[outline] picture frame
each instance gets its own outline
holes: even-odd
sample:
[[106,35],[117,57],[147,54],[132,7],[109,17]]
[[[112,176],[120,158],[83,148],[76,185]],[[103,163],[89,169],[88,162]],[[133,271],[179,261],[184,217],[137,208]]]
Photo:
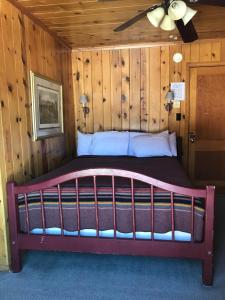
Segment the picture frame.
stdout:
[[60,135],[64,133],[63,118],[63,105],[62,84],[38,74],[30,71],[31,100],[32,100],[32,113],[33,135],[33,139],[34,141]]

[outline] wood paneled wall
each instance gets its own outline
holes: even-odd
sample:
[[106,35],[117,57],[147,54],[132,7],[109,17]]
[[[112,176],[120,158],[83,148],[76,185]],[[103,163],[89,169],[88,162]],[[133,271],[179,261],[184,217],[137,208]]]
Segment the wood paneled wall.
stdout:
[[[74,97],[76,109],[76,128],[84,132],[89,132],[114,129],[119,130],[138,130],[154,132],[161,131],[167,129],[178,132],[176,133],[183,137],[184,155],[184,165],[187,165],[188,131],[189,109],[189,67],[192,64],[219,64],[225,61],[225,40],[215,40],[189,44],[179,44],[140,48],[114,49],[110,50],[102,49],[85,50],[79,51],[74,50],[72,56],[73,69]],[[170,82],[175,82],[178,81],[186,81],[186,101],[182,102],[179,108],[174,108],[169,114],[165,109],[164,105],[166,104],[165,96],[169,88]],[[90,112],[85,118],[79,100],[80,94],[88,94]],[[175,52],[181,52],[184,58],[182,62],[178,64],[174,63],[172,59]],[[176,114],[181,112],[181,121],[176,121]]]
[[[6,233],[7,229],[7,209],[5,188],[7,180],[15,180],[20,183],[24,182],[45,172],[61,164],[64,159],[71,156],[74,152],[74,118],[72,88],[71,50],[65,48],[50,35],[6,0],[1,0],[0,5],[0,114],[0,265],[8,265],[7,246],[7,237]],[[36,72],[63,83],[64,101],[65,129],[65,135],[51,138],[42,141],[33,142],[32,137],[31,102],[29,94],[29,70]]]

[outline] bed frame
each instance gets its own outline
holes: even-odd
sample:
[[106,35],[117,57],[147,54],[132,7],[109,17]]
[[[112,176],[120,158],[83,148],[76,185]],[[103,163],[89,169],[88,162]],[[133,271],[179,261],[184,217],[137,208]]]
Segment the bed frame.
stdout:
[[[22,267],[21,258],[21,254],[22,250],[52,250],[106,254],[137,255],[198,259],[202,261],[202,276],[203,284],[208,285],[212,285],[213,279],[213,237],[214,215],[214,207],[215,187],[209,186],[203,189],[186,188],[169,184],[141,174],[124,170],[112,169],[89,169],[74,172],[35,184],[17,185],[11,181],[7,185],[10,235],[11,245],[11,268],[12,272],[20,272]],[[150,240],[144,240],[136,239],[135,232],[135,217],[134,184],[135,179],[148,184],[151,192],[151,231],[154,232],[154,193],[157,188],[170,192],[171,209],[172,239],[169,241],[163,241],[155,240],[153,234]],[[130,184],[132,199],[132,219],[133,239],[122,239],[116,237],[117,226],[116,221],[115,182],[116,176],[130,179]],[[80,237],[79,191],[79,179],[84,177],[92,177],[95,200],[96,222],[97,237]],[[97,176],[106,176],[111,177],[113,201],[113,214],[114,238],[105,238],[99,237],[99,221],[97,191],[96,180]],[[19,214],[17,199],[17,194],[24,194],[26,215],[26,222],[28,230],[29,228],[29,215],[27,194],[34,191],[40,191],[41,213],[43,230],[43,234],[39,235],[35,235],[30,233],[20,233]],[[175,241],[174,202],[174,193],[176,193],[188,196],[192,199],[191,228],[191,242],[185,242]],[[64,226],[63,214],[61,196],[61,184],[74,179],[76,191],[76,197],[78,228],[78,236],[64,236],[63,230]],[[54,186],[58,186],[58,201],[61,230],[61,236],[53,236],[45,234],[45,211],[43,197],[44,190]],[[195,230],[194,221],[194,202],[196,197],[200,197],[204,199],[205,203],[205,210],[203,242],[194,242],[194,235]]]

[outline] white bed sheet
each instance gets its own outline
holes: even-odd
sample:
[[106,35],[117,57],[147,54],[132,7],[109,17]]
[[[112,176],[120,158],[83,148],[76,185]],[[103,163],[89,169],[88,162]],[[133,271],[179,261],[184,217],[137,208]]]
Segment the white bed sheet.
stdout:
[[[175,231],[174,233],[174,237],[176,241],[191,241],[191,234],[186,232],[179,231]],[[159,240],[168,240],[166,241],[172,240],[172,231],[168,231],[170,232],[162,233],[154,233],[154,239]],[[80,231],[80,236],[85,237],[96,237],[98,232],[94,229],[83,229],[81,230]],[[150,240],[152,236],[152,232],[136,232],[136,239],[141,239]],[[113,238],[114,236],[114,230],[100,230],[99,233],[99,237],[106,238]],[[46,228],[45,230],[45,234],[50,235],[61,235],[61,229],[59,228],[53,227],[55,228]],[[124,233],[119,231],[116,231],[116,237],[118,238],[122,238],[131,239],[133,238],[133,234],[132,232],[128,233]],[[44,234],[44,230],[41,228],[36,228],[30,231],[32,232],[30,233],[39,235]],[[67,236],[78,236],[78,231],[70,231],[64,230],[64,235]]]

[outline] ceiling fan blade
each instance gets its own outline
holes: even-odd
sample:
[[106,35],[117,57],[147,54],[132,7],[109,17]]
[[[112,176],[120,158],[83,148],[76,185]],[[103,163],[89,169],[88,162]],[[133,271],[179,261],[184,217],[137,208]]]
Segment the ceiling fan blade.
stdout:
[[146,16],[147,13],[157,8],[158,7],[162,6],[160,5],[156,5],[152,6],[142,12],[134,17],[127,21],[113,30],[116,32],[122,31],[124,30],[135,23],[141,19]]
[[194,26],[192,22],[193,21],[189,21],[185,26],[182,19],[175,21],[177,28],[185,44],[186,43],[192,42],[198,39],[198,36]]
[[189,2],[191,4],[203,4],[207,5],[220,6],[225,7],[225,1],[223,0],[189,0],[186,2]]

